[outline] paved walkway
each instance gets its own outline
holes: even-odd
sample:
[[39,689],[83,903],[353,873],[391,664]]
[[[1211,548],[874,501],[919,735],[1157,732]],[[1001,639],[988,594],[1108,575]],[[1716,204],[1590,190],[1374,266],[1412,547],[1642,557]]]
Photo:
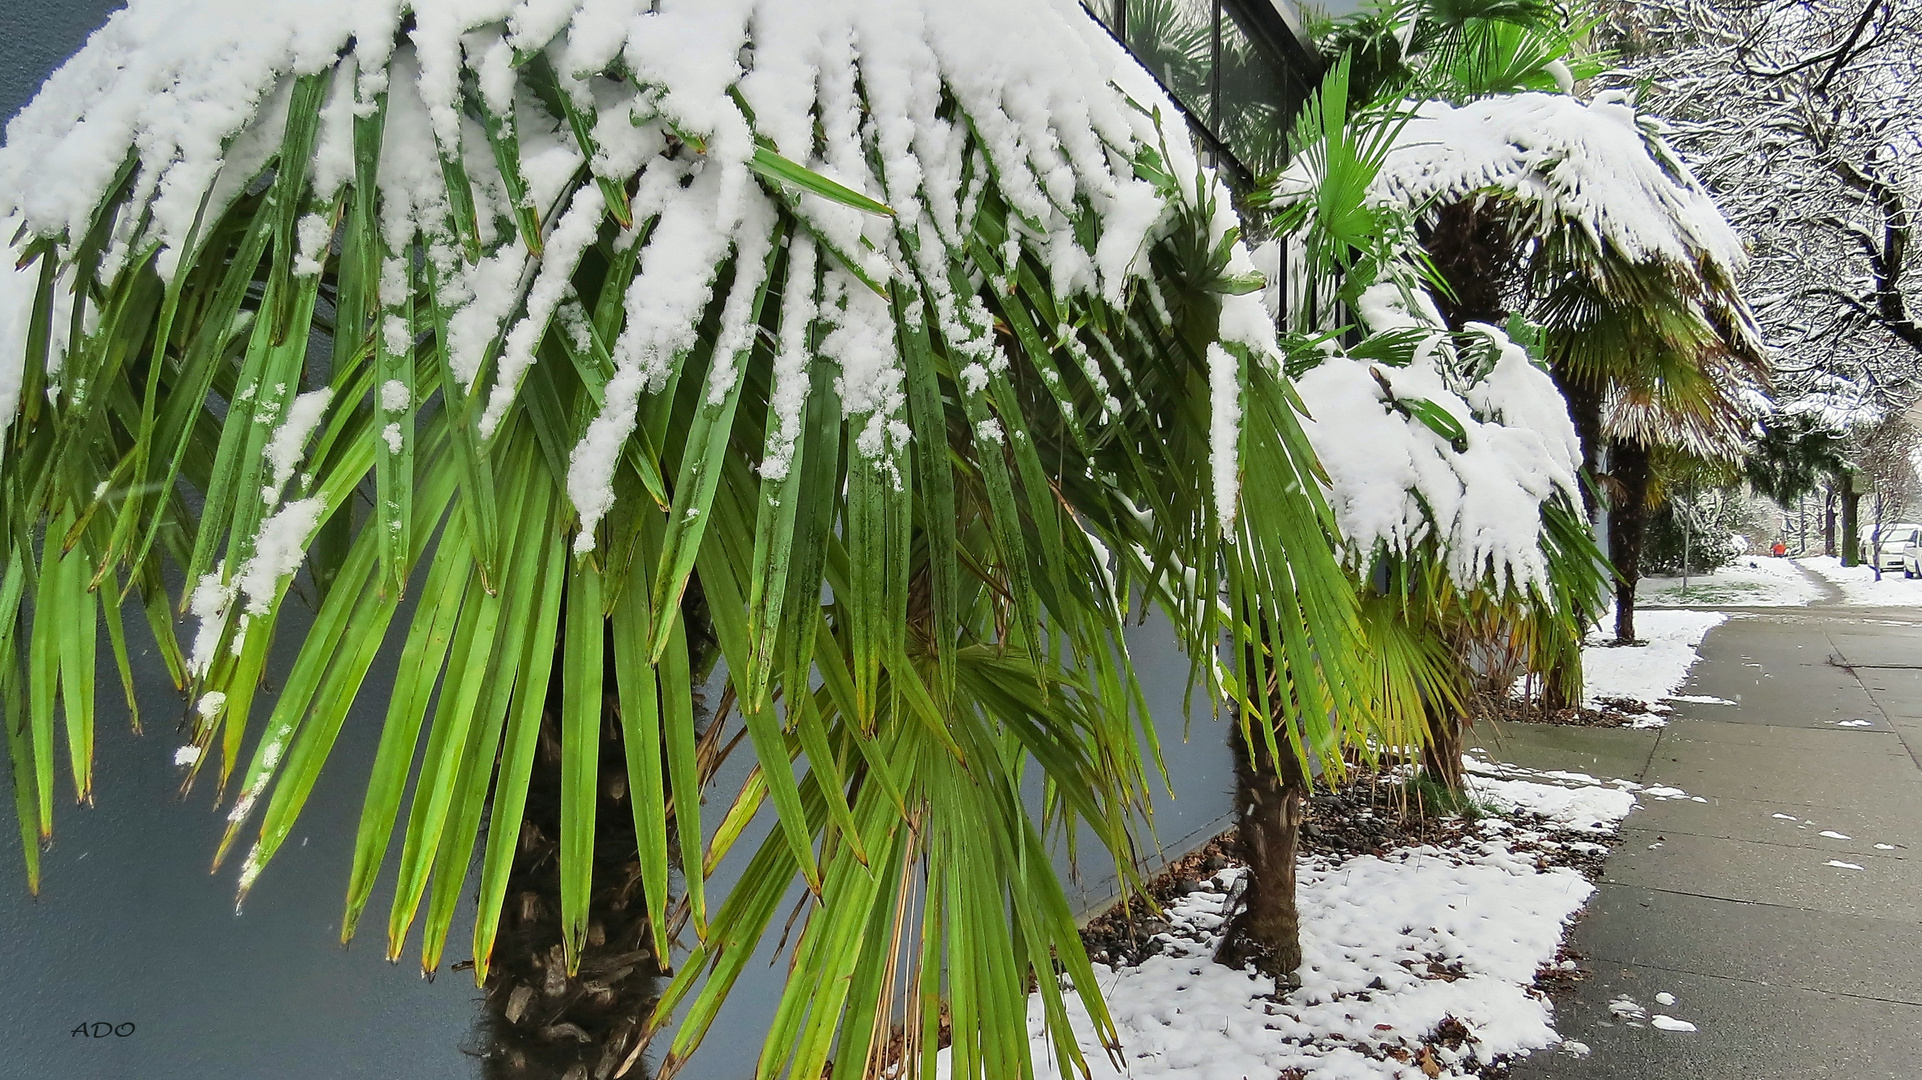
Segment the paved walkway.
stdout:
[[[1573,943],[1593,973],[1560,1008],[1557,1029],[1593,1048],[1588,1058],[1538,1053],[1512,1074],[1526,1080],[1581,1078],[1776,1080],[1915,1078],[1922,1075],[1922,609],[1814,608],[1756,610],[1711,631],[1685,693],[1730,699],[1738,705],[1681,704],[1671,725],[1654,732],[1509,725],[1481,742],[1498,756],[1530,767],[1567,768],[1680,788],[1708,799],[1655,801],[1632,815]],[[1699,1026],[1693,1034],[1624,1025],[1607,1008],[1619,995]],[[1656,993],[1674,994],[1675,1006],[1656,1005]]]

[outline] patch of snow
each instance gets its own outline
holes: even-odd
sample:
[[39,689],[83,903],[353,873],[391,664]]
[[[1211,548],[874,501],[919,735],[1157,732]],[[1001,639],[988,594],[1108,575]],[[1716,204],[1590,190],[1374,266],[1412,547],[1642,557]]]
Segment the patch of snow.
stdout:
[[1210,343],[1207,349],[1207,363],[1210,394],[1210,455],[1215,512],[1224,536],[1233,537],[1238,487],[1238,449],[1242,414],[1240,361],[1218,343]]
[[1677,695],[1667,699],[1673,702],[1735,706],[1738,702],[1731,700],[1712,696],[1700,695]]
[[1745,556],[1708,574],[1695,574],[1688,577],[1652,576],[1642,578],[1637,587],[1638,604],[1653,605],[1730,606],[1776,607],[1781,606],[1804,606],[1822,599],[1823,590],[1793,559]]
[[1831,867],[1861,871],[1865,869],[1862,865],[1856,864],[1849,862],[1837,860],[1829,860],[1824,864]]
[[203,753],[200,747],[189,744],[178,747],[175,752],[173,762],[175,766],[190,766],[196,763]]
[[332,389],[323,387],[297,395],[289,408],[286,416],[274,431],[265,451],[267,461],[271,469],[271,476],[262,492],[263,500],[271,504],[277,500],[282,489],[293,474],[304,452],[306,442],[323,417],[332,397]]
[[1922,606],[1922,579],[1906,579],[1900,571],[1883,573],[1878,582],[1874,569],[1866,565],[1844,567],[1836,557],[1819,556],[1795,560],[1801,565],[1822,577],[1842,591],[1844,604],[1867,606]]
[[1730,617],[1720,612],[1681,610],[1652,610],[1636,612],[1637,631],[1642,634],[1647,644],[1623,646],[1589,644],[1582,649],[1586,701],[1593,705],[1601,697],[1619,697],[1651,702],[1673,697],[1698,659],[1698,649],[1708,632]]
[[[1304,956],[1300,988],[1278,993],[1272,980],[1212,962],[1234,886],[1245,870],[1232,866],[1169,906],[1162,952],[1125,969],[1094,965],[1102,993],[1120,1033],[1125,1071],[1117,1071],[1093,1038],[1085,1009],[1074,994],[1065,999],[1076,1036],[1096,1079],[1270,1076],[1293,1069],[1340,1080],[1406,1080],[1422,1070],[1399,1062],[1449,1016],[1466,1024],[1473,1040],[1456,1055],[1436,1055],[1443,1076],[1467,1076],[1495,1057],[1550,1047],[1585,1056],[1588,1046],[1556,1035],[1551,1002],[1532,987],[1537,971],[1554,961],[1566,926],[1594,891],[1587,879],[1567,868],[1542,869],[1521,848],[1547,839],[1530,826],[1496,817],[1481,820],[1480,835],[1445,849],[1426,846],[1340,859],[1308,857],[1298,867]],[[1557,813],[1556,826],[1597,822],[1610,831],[1633,806],[1630,782],[1531,771],[1496,788],[1514,808]],[[1050,1053],[1039,996],[1030,997],[1029,1028],[1039,1078],[1056,1080],[1065,1069]],[[1569,793],[1581,785],[1602,797],[1580,809]],[[1469,760],[1481,773],[1508,769]]]
[[1838,832],[1825,830],[1820,832],[1819,835],[1828,838],[1840,840],[1850,840],[1852,837]]
[[1636,798],[1632,792],[1618,788],[1593,786],[1569,786],[1475,775],[1465,781],[1476,801],[1507,811],[1519,810],[1542,815],[1567,828],[1602,833],[1610,830],[1635,806]]
[[1671,1007],[1675,1005],[1677,1000],[1673,994],[1666,992],[1660,992],[1656,994],[1654,999],[1657,1004],[1667,1007]]
[[1875,722],[1865,719],[1857,718],[1841,721],[1836,721],[1832,722],[1835,726],[1849,728],[1858,728],[1873,727]]
[[1662,1014],[1655,1014],[1650,1019],[1651,1026],[1661,1030],[1672,1032],[1694,1032],[1698,1030],[1695,1024]]

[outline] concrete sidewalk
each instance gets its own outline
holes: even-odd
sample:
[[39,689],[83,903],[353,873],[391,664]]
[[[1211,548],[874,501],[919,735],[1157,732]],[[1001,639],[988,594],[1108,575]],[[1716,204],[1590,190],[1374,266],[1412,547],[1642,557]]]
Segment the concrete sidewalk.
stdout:
[[[1922,750],[1922,613],[1914,609],[1816,608],[1762,610],[1733,618],[1710,634],[1684,693],[1728,699],[1737,705],[1681,704],[1671,725],[1656,731],[1503,725],[1480,741],[1496,757],[1530,767],[1572,769],[1675,787],[1706,799],[1650,801],[1632,815],[1573,942],[1592,975],[1559,1008],[1558,1031],[1593,1048],[1588,1058],[1540,1051],[1513,1071],[1516,1078],[1695,1078],[1737,1080],[1922,1077]],[[1645,1008],[1697,1024],[1694,1033],[1628,1026],[1610,1012],[1609,1002],[1625,994]],[[1673,994],[1674,1006],[1657,1005],[1656,993]]]

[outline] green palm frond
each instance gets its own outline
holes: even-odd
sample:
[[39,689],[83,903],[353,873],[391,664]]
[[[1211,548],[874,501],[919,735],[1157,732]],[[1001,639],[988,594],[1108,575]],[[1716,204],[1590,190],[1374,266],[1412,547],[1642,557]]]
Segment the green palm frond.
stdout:
[[[1080,1062],[1058,987],[1067,975],[1106,1044],[1114,1038],[1046,844],[1086,824],[1129,874],[1157,751],[1122,631],[1142,605],[1170,613],[1200,692],[1266,719],[1246,690],[1280,673],[1293,752],[1332,757],[1361,711],[1360,626],[1292,389],[1246,307],[1260,288],[1217,181],[1144,114],[1110,94],[1089,117],[1012,117],[978,87],[943,85],[924,117],[895,115],[879,72],[821,90],[819,132],[758,128],[751,77],[698,109],[647,81],[630,54],[593,73],[560,67],[562,47],[497,24],[451,28],[424,18],[385,52],[341,39],[336,63],[290,79],[262,73],[262,99],[287,102],[254,118],[184,237],[148,182],[162,165],[133,152],[80,233],[30,217],[18,281],[33,289],[19,413],[3,431],[0,680],[28,867],[51,828],[58,715],[77,794],[90,794],[95,622],[107,620],[124,678],[118,603],[136,593],[192,707],[189,784],[213,784],[230,808],[215,867],[238,858],[242,898],[291,834],[357,702],[385,709],[355,840],[341,933],[354,936],[384,866],[398,864],[385,950],[436,970],[476,860],[475,977],[487,979],[539,747],[559,743],[559,944],[570,972],[590,945],[596,818],[606,777],[623,777],[655,947],[665,954],[683,912],[691,948],[647,1029],[679,1016],[670,1064],[694,1052],[795,882],[808,890],[787,986],[758,1075],[861,1074],[902,1008],[930,1070],[934,1024],[952,1018],[954,1075],[1029,1075],[1025,996],[1038,985],[1062,1062]],[[755,758],[754,778],[718,818],[701,806],[721,724],[738,725]],[[776,826],[733,891],[710,898],[704,880],[768,804]],[[1145,186],[1157,214],[1132,233],[1100,208]],[[368,685],[376,656],[398,642],[401,662],[390,693]],[[720,715],[698,727],[699,688],[712,672],[724,688]],[[1046,32],[1112,51],[1105,38],[1040,14]],[[1045,773],[1045,814],[1022,803],[1022,776]],[[1058,146],[1026,145],[1025,123],[1056,124]],[[451,120],[423,104],[429,86],[451,87]],[[888,142],[908,118],[940,145]],[[1057,277],[1070,250],[1102,272]],[[1214,662],[1224,636],[1243,658],[1231,674]],[[311,626],[286,616],[297,593],[314,602]],[[727,196],[741,200],[730,233],[714,225]],[[1118,52],[1097,52],[1121,79],[1135,71]],[[173,612],[198,620],[184,648]]]

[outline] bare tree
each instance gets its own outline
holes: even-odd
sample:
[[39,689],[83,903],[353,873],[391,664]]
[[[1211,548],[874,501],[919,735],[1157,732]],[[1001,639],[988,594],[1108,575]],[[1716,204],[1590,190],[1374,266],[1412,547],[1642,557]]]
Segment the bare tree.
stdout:
[[1601,43],[1620,56],[1620,66],[1600,81],[1633,92],[1650,110],[1672,119],[1668,138],[1685,156],[1752,249],[1746,290],[1776,355],[1779,385],[1792,396],[1807,373],[1827,372],[1858,380],[1885,404],[1908,405],[1922,369],[1922,262],[1916,234],[1922,189],[1922,0],[1624,0],[1614,7]]

